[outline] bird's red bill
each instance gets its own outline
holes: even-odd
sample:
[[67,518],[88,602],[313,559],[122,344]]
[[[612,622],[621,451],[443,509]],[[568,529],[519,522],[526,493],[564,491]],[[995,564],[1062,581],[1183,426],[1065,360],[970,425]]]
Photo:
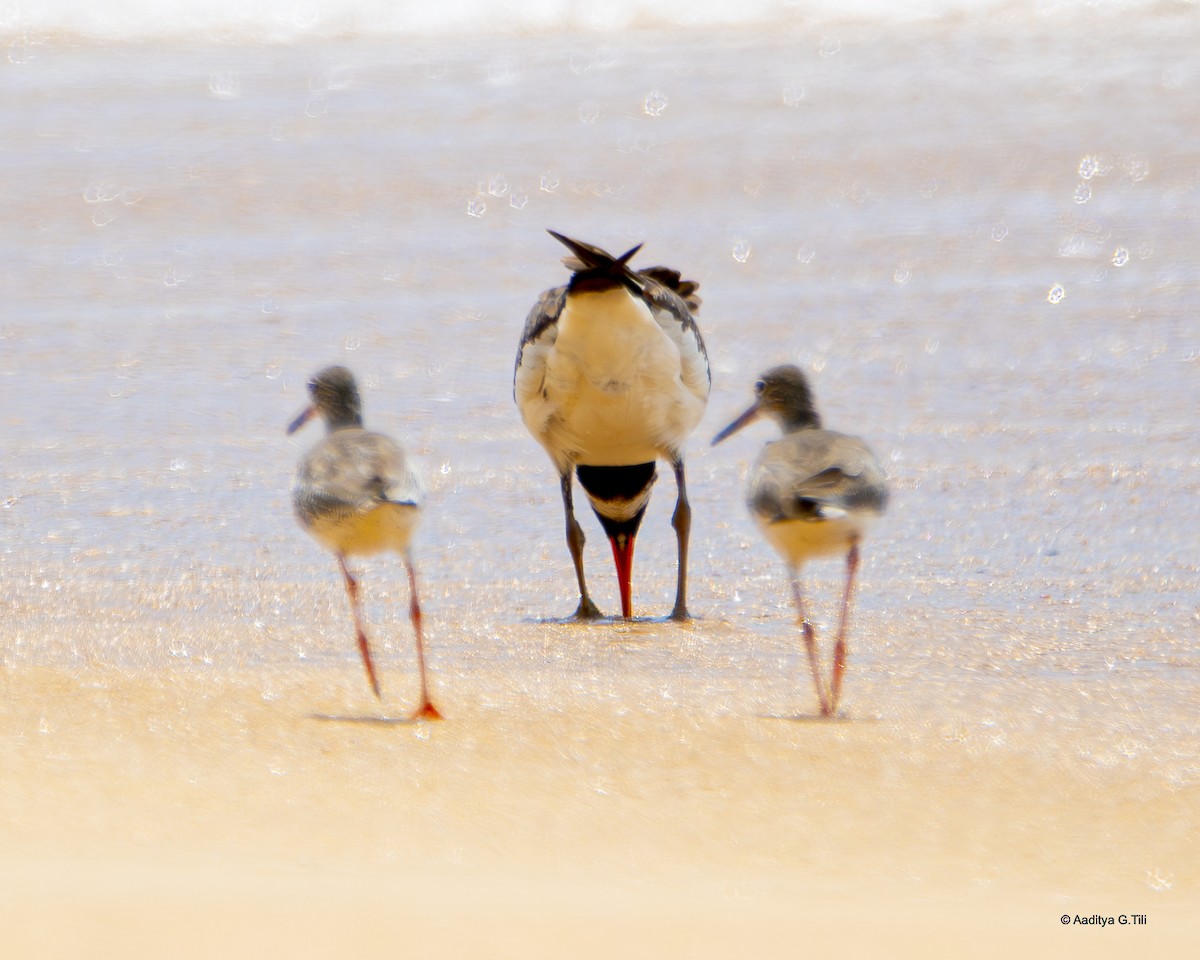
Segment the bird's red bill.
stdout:
[[633,560],[635,537],[625,534],[621,534],[616,537],[610,538],[618,580],[622,611],[622,616],[627,619],[632,618],[632,608],[631,593]]

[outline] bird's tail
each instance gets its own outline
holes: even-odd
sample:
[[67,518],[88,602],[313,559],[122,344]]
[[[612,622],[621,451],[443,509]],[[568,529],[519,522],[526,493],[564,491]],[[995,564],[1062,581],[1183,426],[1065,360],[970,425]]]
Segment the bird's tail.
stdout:
[[573,281],[582,282],[608,279],[624,286],[637,296],[641,294],[644,282],[635,271],[629,268],[628,263],[641,248],[642,244],[638,244],[618,257],[613,256],[599,247],[572,239],[552,230],[547,231],[573,253],[571,257],[564,258],[564,264],[573,271]]
[[699,283],[696,281],[684,279],[679,271],[665,266],[653,266],[637,270],[642,277],[647,277],[671,290],[682,299],[693,316],[697,315],[702,301],[698,294]]

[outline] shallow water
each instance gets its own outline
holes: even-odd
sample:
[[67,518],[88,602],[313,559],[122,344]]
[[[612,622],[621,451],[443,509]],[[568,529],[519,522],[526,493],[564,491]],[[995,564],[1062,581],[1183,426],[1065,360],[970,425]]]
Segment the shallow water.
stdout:
[[[2,232],[8,263],[0,361],[4,443],[1,521],[4,663],[196,669],[345,664],[353,658],[335,566],[292,523],[287,492],[292,464],[317,433],[283,436],[310,373],[331,361],[349,364],[363,383],[368,424],[402,438],[422,465],[431,496],[418,551],[436,670],[446,685],[477,674],[521,686],[542,675],[558,629],[523,641],[533,619],[566,615],[575,602],[550,463],[522,427],[511,398],[512,361],[523,318],[538,291],[565,278],[549,226],[614,249],[646,241],[639,263],[668,262],[700,281],[714,387],[708,413],[687,454],[694,510],[691,607],[703,619],[696,631],[645,624],[587,633],[580,672],[677,677],[677,698],[795,710],[798,658],[783,574],[743,512],[741,482],[767,426],[710,450],[706,440],[748,401],[751,381],[767,365],[793,360],[810,371],[828,426],[865,436],[889,468],[894,498],[865,553],[849,685],[861,714],[919,712],[935,721],[1058,705],[1074,724],[1157,736],[1159,710],[1194,733],[1199,678],[1195,415],[1200,67],[1195,13],[1174,6],[1136,15],[1017,16],[904,24],[440,37],[402,42],[367,38],[268,45],[22,41],[4,63]],[[666,613],[674,584],[670,474],[660,481],[638,548],[634,598],[640,613]],[[408,657],[400,567],[376,562],[367,568],[368,612],[396,659]],[[617,604],[606,543],[588,515],[590,581],[602,608]],[[841,570],[831,563],[808,578],[823,618],[830,619]],[[1194,783],[1195,747],[1171,769]]]

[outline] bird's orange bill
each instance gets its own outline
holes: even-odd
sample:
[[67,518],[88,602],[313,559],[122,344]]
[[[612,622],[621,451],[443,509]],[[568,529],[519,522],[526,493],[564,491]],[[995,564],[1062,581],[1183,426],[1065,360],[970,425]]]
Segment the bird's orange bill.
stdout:
[[308,422],[317,412],[317,408],[315,404],[307,407],[297,415],[287,428],[287,434],[290,435],[296,432]]
[[618,580],[622,611],[622,616],[627,619],[632,619],[631,584],[635,537],[624,532],[610,538]]
[[760,417],[761,411],[760,405],[756,402],[717,434],[712,440],[710,445],[715,445]]

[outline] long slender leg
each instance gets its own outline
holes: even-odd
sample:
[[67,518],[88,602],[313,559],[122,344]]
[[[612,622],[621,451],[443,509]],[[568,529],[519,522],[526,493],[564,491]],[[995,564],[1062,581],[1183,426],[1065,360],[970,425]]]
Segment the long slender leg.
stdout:
[[346,566],[344,556],[338,553],[337,558],[339,566],[344,577],[345,583],[351,606],[356,632],[356,637],[361,657],[372,689],[377,698],[381,700],[381,692],[372,660],[368,641],[363,627],[358,596],[358,583]]
[[821,716],[832,716],[832,711],[827,696],[820,666],[814,628],[806,613],[800,582],[794,571],[791,571],[791,582],[793,595],[808,657],[812,676],[819,702]]
[[679,621],[691,619],[686,605],[687,583],[687,564],[692,510],[687,497],[684,467],[681,457],[672,460],[677,487],[677,503],[672,518],[672,525],[677,533],[678,557],[677,591],[671,618]]
[[589,620],[601,618],[601,614],[590,598],[586,585],[583,560],[584,534],[574,515],[571,473],[569,469],[560,476],[562,498],[566,521],[566,538],[574,565],[580,593],[580,603],[574,615],[574,619]]
[[831,710],[836,711],[846,665],[847,647],[846,639],[852,594],[859,562],[859,553],[858,542],[854,540],[847,555],[847,577],[843,596],[839,626],[835,645],[831,689]]
[[414,632],[420,679],[420,703],[411,719],[441,720],[442,716],[430,700],[425,659],[422,625],[422,616],[418,596],[415,569],[410,553],[405,552],[404,561],[408,576],[410,592],[410,619]]

